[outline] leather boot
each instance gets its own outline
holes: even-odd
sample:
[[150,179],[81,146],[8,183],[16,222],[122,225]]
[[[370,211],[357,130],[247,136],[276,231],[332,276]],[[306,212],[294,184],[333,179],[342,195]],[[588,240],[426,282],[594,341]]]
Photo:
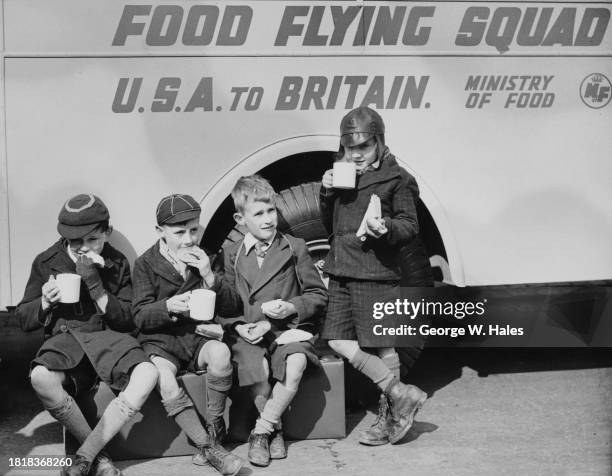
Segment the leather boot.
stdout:
[[389,431],[389,442],[393,444],[397,443],[406,435],[413,423],[415,415],[425,402],[427,398],[427,394],[416,386],[403,384],[395,379],[386,392],[390,405],[390,413],[393,421]]
[[220,419],[220,420],[206,424],[206,430],[208,435],[209,441],[207,445],[201,446],[199,447],[192,457],[192,464],[200,466],[210,465],[205,456],[205,446],[221,446],[225,439],[227,433],[224,419]]
[[241,458],[227,451],[221,446],[208,446],[203,448],[205,456],[208,462],[224,476],[233,476],[237,474],[244,465],[244,460]]
[[88,476],[90,473],[91,463],[81,456],[77,454],[73,460],[71,466],[62,468],[61,472],[61,476]]
[[211,446],[219,445],[223,444],[227,435],[227,431],[224,419],[222,418],[211,422],[206,425],[206,429],[211,439]]
[[282,431],[281,429],[275,429],[275,430],[270,437],[269,443],[270,459],[283,459],[287,457],[287,452]]
[[100,452],[94,460],[93,466],[91,471],[94,476],[122,476],[122,472],[115,466],[109,456],[104,452]]
[[393,421],[390,416],[388,400],[386,395],[383,392],[380,396],[378,414],[374,424],[369,429],[362,432],[359,439],[359,443],[366,445],[373,446],[383,445],[389,443],[389,430],[393,423]]
[[270,462],[269,435],[264,433],[250,433],[249,440],[248,460],[254,465],[259,466],[268,466]]

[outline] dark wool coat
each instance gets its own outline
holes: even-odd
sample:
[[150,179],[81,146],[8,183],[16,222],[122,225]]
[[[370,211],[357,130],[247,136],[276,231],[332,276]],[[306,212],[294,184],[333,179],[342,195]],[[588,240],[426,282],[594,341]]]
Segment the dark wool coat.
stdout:
[[173,321],[174,316],[168,313],[166,302],[170,297],[202,287],[202,278],[194,267],[187,267],[187,275],[185,280],[181,275],[159,251],[159,243],[158,241],[135,261],[134,270],[133,316],[135,325],[140,330],[139,341],[147,340],[147,335],[155,335],[155,341],[162,340],[164,335],[181,335],[194,332],[197,325],[202,323],[185,318],[181,315],[177,315],[179,320]]
[[[299,328],[315,334],[319,331],[319,321],[325,312],[328,298],[327,291],[302,239],[278,232],[265,257],[261,269],[257,269],[257,262],[248,260],[250,256],[254,261],[254,250],[245,257],[243,242],[235,243],[223,250],[224,260],[224,273],[223,284],[217,292],[218,313],[222,316],[240,316],[231,318],[219,318],[223,324],[252,323],[263,320],[270,320],[272,327],[271,332],[277,336],[289,328]],[[296,308],[297,313],[282,320],[268,319],[261,310],[261,304],[276,299],[280,299],[293,303]],[[251,282],[246,277],[253,274],[253,266],[257,278]]]
[[[398,254],[401,248],[418,235],[418,227],[416,205],[419,195],[419,189],[413,176],[399,166],[394,156],[386,150],[379,168],[357,176],[356,189],[345,190],[321,188],[320,207],[323,223],[329,235],[330,249],[324,269],[332,276],[366,280],[399,280],[401,275]],[[386,234],[377,239],[369,236],[363,241],[356,234],[370,201],[371,194],[377,194],[381,201],[382,217],[388,230]]]
[[122,254],[107,243],[100,254],[105,260],[105,265],[99,272],[108,297],[108,302],[105,315],[100,311],[90,296],[85,284],[81,281],[80,302],[73,304],[58,304],[46,312],[42,312],[41,301],[43,284],[48,281],[50,275],[76,272],[76,265],[69,256],[66,248],[67,244],[65,240],[61,239],[48,249],[37,256],[33,262],[23,299],[15,310],[23,330],[29,331],[44,328],[45,341],[40,349],[34,362],[47,366],[52,370],[66,370],[76,367],[86,354],[97,373],[104,382],[111,382],[112,369],[122,357],[132,350],[140,348],[137,341],[130,335],[114,331],[125,331],[133,328],[130,312],[132,290],[129,265],[127,260]]

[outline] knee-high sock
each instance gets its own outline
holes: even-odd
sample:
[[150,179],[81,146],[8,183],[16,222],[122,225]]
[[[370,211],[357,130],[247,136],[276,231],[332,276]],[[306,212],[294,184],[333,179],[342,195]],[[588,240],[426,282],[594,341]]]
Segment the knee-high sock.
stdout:
[[400,361],[398,353],[394,352],[395,353],[388,354],[381,358],[381,359],[397,380],[400,380]]
[[222,376],[214,375],[208,372],[207,377],[207,413],[212,423],[223,418],[227,399],[227,394],[231,388],[232,384],[232,374]]
[[64,426],[68,432],[72,434],[81,445],[83,443],[92,431],[82,412],[74,400],[69,394],[65,392],[65,399],[58,405],[53,407],[45,408],[52,416]]
[[380,358],[371,354],[365,352],[359,349],[349,361],[356,369],[368,377],[385,392],[394,380],[394,375]]
[[[263,395],[257,395],[254,399],[255,406],[261,416],[262,412],[263,413],[265,406],[268,400],[268,398]],[[277,429],[281,429],[282,427],[282,420],[280,420],[273,426]]]
[[168,415],[174,418],[176,423],[194,443],[197,446],[204,446],[209,444],[209,438],[207,433],[200,421],[198,415],[193,406],[194,405],[181,387],[177,396],[171,399],[161,401]]
[[125,397],[121,392],[119,396],[112,400],[109,404],[98,423],[82,445],[77,451],[77,454],[92,462],[96,456],[104,447],[120,430],[138,411]]
[[298,390],[291,390],[278,381],[273,388],[271,397],[267,401],[255,425],[254,433],[265,433],[269,434],[273,432],[275,427],[279,427],[282,415],[294,397]]

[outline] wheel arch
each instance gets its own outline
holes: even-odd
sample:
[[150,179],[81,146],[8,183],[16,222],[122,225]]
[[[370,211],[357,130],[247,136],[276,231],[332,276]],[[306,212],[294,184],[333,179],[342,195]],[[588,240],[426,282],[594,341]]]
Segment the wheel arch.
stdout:
[[[200,203],[202,207],[202,223],[206,224],[202,241],[209,251],[213,251],[219,247],[223,238],[232,228],[231,218],[233,213],[233,205],[229,196],[234,185],[241,176],[254,174],[273,169],[274,165],[289,157],[302,155],[306,157],[319,153],[323,158],[330,157],[337,151],[339,136],[330,134],[296,136],[284,139],[267,145],[240,160],[215,182],[213,186],[200,197]],[[463,262],[453,232],[451,225],[442,205],[424,177],[402,159],[398,158],[402,166],[416,178],[420,189],[420,198],[426,213],[424,223],[425,227],[432,227],[432,236],[438,235],[443,249],[432,257],[432,264],[441,266],[444,280],[457,285],[464,285],[464,275]],[[279,187],[286,188],[296,184],[287,177],[287,183],[272,183],[279,192]],[[319,179],[322,174],[321,170],[316,172]],[[316,164],[321,169],[321,162]],[[443,269],[448,262],[448,269]]]

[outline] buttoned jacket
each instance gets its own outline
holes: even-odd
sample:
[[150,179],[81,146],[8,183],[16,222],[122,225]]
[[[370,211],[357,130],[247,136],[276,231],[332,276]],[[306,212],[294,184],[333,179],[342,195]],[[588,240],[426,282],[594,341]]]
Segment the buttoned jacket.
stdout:
[[[419,195],[418,186],[413,176],[399,166],[394,156],[386,150],[378,169],[369,171],[357,176],[355,189],[346,190],[321,188],[320,197],[320,210],[323,223],[329,235],[330,249],[324,268],[329,274],[340,277],[369,280],[397,280],[401,277],[399,254],[401,247],[411,242],[418,234],[418,226],[416,205]],[[356,234],[369,205],[371,196],[375,194],[380,198],[382,215],[388,232],[377,239],[369,236],[357,237]]]
[[[231,325],[269,320],[272,326],[271,332],[277,335],[290,328],[298,328],[306,330],[314,334],[318,332],[319,322],[326,309],[328,296],[326,288],[309,254],[304,240],[278,232],[263,261],[261,268],[254,271],[248,266],[257,266],[255,259],[249,260],[242,241],[228,246],[223,251],[224,274],[221,287],[217,291],[218,308],[221,322],[225,325]],[[296,309],[296,313],[284,319],[269,319],[262,311],[261,306],[264,302],[279,299],[293,303]],[[257,276],[250,282],[247,276]]]

